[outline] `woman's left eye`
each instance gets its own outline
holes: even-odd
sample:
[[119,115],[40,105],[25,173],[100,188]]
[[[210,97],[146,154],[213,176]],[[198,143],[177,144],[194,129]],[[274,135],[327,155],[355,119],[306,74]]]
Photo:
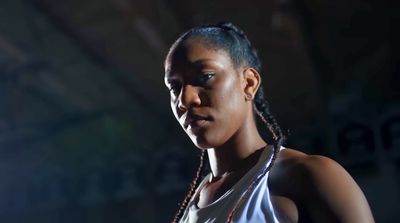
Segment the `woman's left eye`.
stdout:
[[215,74],[213,73],[204,73],[206,74],[202,74],[198,76],[197,80],[198,84],[206,84],[209,80],[213,78]]

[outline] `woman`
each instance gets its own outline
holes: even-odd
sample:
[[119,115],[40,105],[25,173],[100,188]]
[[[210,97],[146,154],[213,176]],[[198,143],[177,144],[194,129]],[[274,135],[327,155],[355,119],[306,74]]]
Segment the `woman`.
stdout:
[[[173,222],[348,222],[373,222],[373,218],[367,202],[362,192],[348,173],[334,161],[325,157],[308,155],[282,146],[284,136],[274,117],[270,114],[267,102],[264,100],[260,74],[261,65],[256,53],[244,33],[230,23],[196,27],[181,35],[172,46],[165,60],[165,83],[170,92],[172,110],[176,118],[195,145],[202,151],[201,162],[192,185]],[[273,139],[269,144],[261,137],[256,125],[255,116],[258,116],[270,131]],[[200,180],[206,155],[212,172]]]

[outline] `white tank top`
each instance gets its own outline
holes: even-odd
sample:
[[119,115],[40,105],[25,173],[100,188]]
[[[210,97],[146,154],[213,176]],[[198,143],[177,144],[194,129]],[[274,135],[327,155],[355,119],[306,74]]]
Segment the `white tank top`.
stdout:
[[[229,214],[250,184],[260,173],[261,168],[267,167],[271,161],[273,150],[271,145],[268,149],[264,149],[256,165],[251,168],[232,188],[214,202],[202,208],[198,208],[197,203],[200,190],[210,178],[212,174],[208,174],[203,180],[197,188],[188,205],[179,223],[226,223]],[[269,172],[267,172],[259,181],[247,199],[239,206],[234,215],[232,222],[239,223],[246,223],[250,222],[259,223],[274,223],[279,222],[276,217],[271,201],[268,185],[268,180]]]

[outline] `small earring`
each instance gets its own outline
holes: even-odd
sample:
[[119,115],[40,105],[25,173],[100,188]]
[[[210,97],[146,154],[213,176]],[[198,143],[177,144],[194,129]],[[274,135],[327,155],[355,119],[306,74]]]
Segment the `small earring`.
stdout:
[[252,95],[250,94],[246,94],[245,96],[245,100],[248,101],[252,100]]

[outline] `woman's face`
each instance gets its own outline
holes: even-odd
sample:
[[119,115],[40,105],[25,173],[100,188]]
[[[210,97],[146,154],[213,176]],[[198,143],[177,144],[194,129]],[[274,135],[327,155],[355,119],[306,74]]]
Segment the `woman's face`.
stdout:
[[228,54],[223,50],[214,48],[202,43],[194,38],[192,38],[178,45],[168,56],[165,63],[165,83],[170,91],[170,101],[172,110],[176,118],[180,124],[196,146],[202,149],[213,148],[223,145],[240,131],[248,110],[245,99],[242,68],[235,68]]

